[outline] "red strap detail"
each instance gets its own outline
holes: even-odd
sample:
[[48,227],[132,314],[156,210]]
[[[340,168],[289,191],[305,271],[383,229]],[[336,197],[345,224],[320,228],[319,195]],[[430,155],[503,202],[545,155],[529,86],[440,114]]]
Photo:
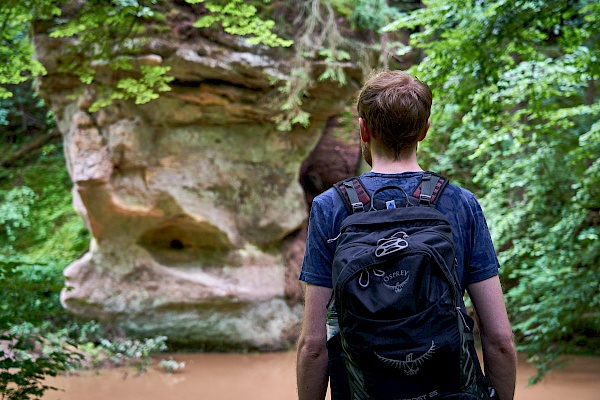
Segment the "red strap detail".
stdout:
[[370,200],[371,200],[369,195],[357,179],[353,179],[353,184],[355,189],[357,193],[357,195],[362,204],[364,205],[370,202]]
[[[371,199],[369,195],[362,185],[358,179],[352,178],[352,183],[356,191],[357,195],[359,199],[363,205],[370,203]],[[350,200],[345,188],[343,182],[339,182],[338,187],[339,191],[343,194],[347,204],[350,204]]]
[[[446,179],[442,178],[438,180],[438,181],[432,195],[431,196],[431,204],[434,204],[438,195],[440,190],[446,181]],[[420,199],[422,182],[420,182],[418,186],[415,190],[413,194],[414,198],[415,197]]]

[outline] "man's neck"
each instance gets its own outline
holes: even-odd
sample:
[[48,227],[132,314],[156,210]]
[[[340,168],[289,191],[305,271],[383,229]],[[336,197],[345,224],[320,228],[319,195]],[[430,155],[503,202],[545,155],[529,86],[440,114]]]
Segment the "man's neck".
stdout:
[[418,172],[423,170],[419,165],[415,157],[411,157],[407,159],[395,160],[373,158],[373,162],[371,172],[387,174],[396,174],[406,172]]

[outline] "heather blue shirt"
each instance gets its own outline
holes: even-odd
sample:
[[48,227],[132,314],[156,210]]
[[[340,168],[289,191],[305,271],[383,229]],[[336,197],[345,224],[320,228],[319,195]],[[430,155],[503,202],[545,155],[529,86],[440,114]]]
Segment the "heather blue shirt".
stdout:
[[[451,224],[456,250],[458,264],[456,272],[463,291],[468,284],[485,280],[498,274],[499,264],[483,212],[474,195],[467,190],[448,183],[437,203],[437,208]],[[314,199],[311,209],[305,255],[299,279],[311,284],[332,288],[332,262],[336,247],[336,241],[327,241],[338,236],[342,222],[349,214],[340,196],[335,189],[331,188]],[[398,174],[384,174],[369,172],[359,177],[370,194],[380,187],[391,185],[399,186],[409,194],[413,193],[419,182],[423,172],[410,172]],[[389,193],[396,198],[404,197],[399,190],[396,195]]]

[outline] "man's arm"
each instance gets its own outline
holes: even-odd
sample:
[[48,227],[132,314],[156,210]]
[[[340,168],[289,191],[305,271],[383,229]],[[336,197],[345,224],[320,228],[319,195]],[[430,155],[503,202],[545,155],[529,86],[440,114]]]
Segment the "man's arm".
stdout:
[[327,305],[332,294],[332,289],[307,283],[305,291],[305,307],[302,327],[297,350],[297,381],[299,400],[321,400],[325,398],[328,381],[328,357],[326,345],[327,336],[326,327]]
[[496,391],[500,400],[513,400],[516,381],[516,352],[511,329],[498,275],[480,282],[470,284],[467,289],[477,313],[483,350],[483,356],[486,376]]

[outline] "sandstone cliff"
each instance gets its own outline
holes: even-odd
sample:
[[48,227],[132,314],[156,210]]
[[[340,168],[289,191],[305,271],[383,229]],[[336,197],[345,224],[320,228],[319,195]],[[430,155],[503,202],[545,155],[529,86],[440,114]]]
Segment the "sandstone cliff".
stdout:
[[[68,288],[62,292],[62,302],[71,313],[86,319],[97,319],[119,326],[136,335],[167,335],[172,342],[187,345],[280,349],[296,337],[302,309],[297,276],[304,238],[302,232],[307,216],[304,194],[299,183],[299,169],[319,141],[327,121],[345,106],[358,87],[358,71],[350,64],[345,66],[350,81],[344,87],[333,81],[317,81],[322,67],[317,61],[309,68],[314,82],[303,100],[302,108],[311,114],[310,125],[287,132],[277,131],[274,118],[279,112],[280,87],[291,78],[293,49],[273,51],[236,40],[233,46],[199,37],[184,41],[154,39],[140,55],[140,61],[170,66],[175,79],[170,90],[157,100],[140,106],[123,100],[97,112],[88,111],[95,95],[92,86],[76,99],[70,97],[80,86],[73,76],[60,72],[62,42],[39,33],[36,38],[38,56],[49,72],[41,81],[40,90],[56,116],[64,139],[67,166],[73,181],[74,204],[94,238],[88,253],[65,270]],[[351,170],[358,151],[351,149],[352,161],[343,167]],[[336,152],[325,152],[324,157],[336,158]]]

